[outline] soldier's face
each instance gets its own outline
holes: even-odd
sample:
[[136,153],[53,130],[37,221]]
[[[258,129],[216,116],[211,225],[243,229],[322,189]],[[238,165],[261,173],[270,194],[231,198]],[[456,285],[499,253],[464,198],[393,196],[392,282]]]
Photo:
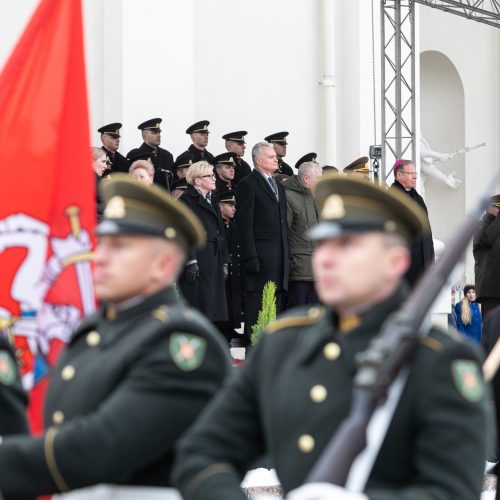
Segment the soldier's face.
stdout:
[[276,153],[279,158],[285,157],[287,152],[287,146],[286,144],[274,143],[274,149]]
[[234,179],[235,171],[233,166],[227,165],[223,165],[223,164],[217,167],[217,172],[219,176],[222,180],[232,180]]
[[118,150],[120,142],[120,137],[118,136],[109,135],[105,133],[103,133],[101,137],[101,139],[103,146],[107,149],[112,152],[116,152]]
[[161,133],[160,131],[152,130],[144,130],[143,133],[143,138],[145,143],[152,147],[155,147],[160,145],[161,141]]
[[94,271],[93,276],[96,296],[100,300],[113,303],[119,303],[135,297],[152,295],[159,287],[159,269],[161,262],[159,247],[164,242],[156,238],[141,236],[112,235],[99,237],[94,256]]
[[243,143],[232,141],[227,141],[226,144],[226,149],[230,152],[234,153],[240,157],[244,155],[246,149],[246,145]]
[[233,203],[223,203],[222,201],[219,205],[222,217],[227,220],[232,219],[234,218],[236,210],[235,204]]
[[386,244],[382,233],[372,232],[341,236],[320,241],[314,252],[312,262],[316,287],[319,297],[323,303],[330,306],[342,314],[356,311],[381,301],[393,292],[409,264],[408,250],[401,246],[390,246]]
[[196,132],[192,134],[191,133],[191,138],[194,145],[199,148],[204,148],[207,146],[209,137],[209,133],[207,132]]

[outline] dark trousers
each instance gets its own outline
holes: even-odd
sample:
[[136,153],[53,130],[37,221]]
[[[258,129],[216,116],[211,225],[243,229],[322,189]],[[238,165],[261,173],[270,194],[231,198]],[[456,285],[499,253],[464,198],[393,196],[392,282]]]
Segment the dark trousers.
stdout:
[[287,296],[287,309],[289,308],[306,305],[319,303],[319,299],[314,286],[314,282],[310,281],[290,281]]
[[[262,306],[262,292],[245,292],[245,318],[244,337],[243,342],[249,345],[252,331],[252,326],[257,324],[258,314]],[[284,292],[281,290],[276,292],[276,311],[278,315],[283,310],[284,300]]]

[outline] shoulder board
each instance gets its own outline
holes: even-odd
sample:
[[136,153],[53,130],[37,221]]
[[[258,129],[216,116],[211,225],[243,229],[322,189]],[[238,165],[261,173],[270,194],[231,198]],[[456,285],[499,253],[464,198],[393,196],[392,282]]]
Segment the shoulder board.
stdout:
[[265,329],[266,334],[271,334],[277,331],[285,328],[301,326],[312,324],[318,320],[324,313],[324,308],[318,306],[314,306],[308,310],[307,314],[298,316],[290,316],[281,318],[271,323]]

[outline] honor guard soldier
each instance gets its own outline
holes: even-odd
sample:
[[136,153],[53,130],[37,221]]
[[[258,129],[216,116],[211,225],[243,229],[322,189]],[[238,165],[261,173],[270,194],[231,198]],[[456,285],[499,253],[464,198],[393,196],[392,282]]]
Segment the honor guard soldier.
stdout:
[[235,163],[235,172],[233,184],[235,188],[241,179],[242,179],[251,173],[251,167],[243,158],[246,148],[245,136],[247,135],[247,131],[237,131],[228,133],[222,136],[225,141],[225,146],[228,152],[236,153],[237,157]]
[[208,125],[211,123],[207,120],[203,120],[193,124],[186,129],[186,134],[190,135],[192,143],[188,150],[180,154],[192,153],[192,162],[195,163],[199,161],[206,161],[213,165],[213,161],[214,157],[206,148],[209,138],[209,134]]
[[120,172],[127,173],[130,165],[126,158],[118,152],[121,137],[120,132],[122,125],[121,123],[110,123],[112,124],[105,125],[98,129],[98,131],[101,135],[102,148],[107,154],[109,163],[109,167],[112,173]]
[[290,133],[286,131],[275,133],[267,136],[264,140],[272,144],[276,153],[278,160],[278,169],[276,173],[279,173],[291,176],[293,175],[293,170],[288,164],[283,161],[283,159],[286,155],[287,149],[287,142],[286,138]]
[[303,155],[296,163],[294,168],[298,170],[301,164],[307,162],[312,162],[317,163],[317,154],[313,152]]
[[26,414],[28,399],[26,394],[23,389],[22,384],[17,365],[14,350],[8,341],[7,337],[3,336],[2,331],[7,330],[11,327],[11,319],[0,319],[0,427],[0,436],[6,436],[12,434],[29,434],[29,429]]
[[370,172],[369,159],[366,155],[355,160],[343,169],[343,172],[348,175],[353,175],[367,178],[370,179]]
[[146,121],[137,126],[142,133],[143,143],[139,148],[133,149],[126,155],[129,162],[129,166],[135,161],[139,159],[149,160],[153,163],[155,170],[154,183],[159,185],[168,190],[173,174],[172,170],[174,161],[172,154],[167,150],[160,147],[161,139],[161,126],[162,118],[154,118]]
[[363,179],[332,174],[319,180],[314,191],[321,219],[309,236],[317,243],[312,262],[318,294],[324,306],[292,310],[265,329],[251,356],[213,401],[180,442],[173,477],[185,500],[246,499],[240,488],[241,478],[258,457],[269,454],[288,500],[363,500],[438,499],[469,500],[479,498],[482,490],[485,450],[486,399],[480,364],[481,357],[475,346],[454,335],[433,328],[428,337],[422,338],[410,366],[405,385],[363,493],[355,493],[328,483],[312,483],[301,486],[350,409],[357,354],[365,350],[388,316],[399,308],[406,293],[403,278],[409,263],[408,240],[428,230],[423,211],[407,197]]
[[235,153],[226,152],[214,157],[214,168],[217,179],[216,180],[216,188],[215,192],[216,194],[228,191],[235,191],[236,188],[234,182],[235,172],[235,168],[237,156]]
[[239,335],[234,330],[241,327],[242,319],[242,295],[240,258],[241,248],[238,227],[234,220],[236,209],[235,191],[228,191],[218,194],[219,206],[224,226],[224,233],[229,253],[230,261],[228,269],[228,277],[225,281],[226,294],[228,311],[228,322],[222,322],[217,325],[219,329],[230,343],[232,339],[238,339]]
[[185,179],[187,171],[193,162],[192,154],[188,152],[179,156],[174,163],[173,167],[174,175],[175,179]]
[[110,490],[106,498],[179,498],[168,489],[175,444],[207,403],[219,389],[228,372],[227,348],[220,339],[220,335],[202,315],[187,307],[174,288],[174,284],[189,252],[204,245],[205,237],[200,223],[191,211],[159,187],[144,185],[123,174],[118,174],[101,187],[106,204],[103,220],[97,228],[98,241],[95,252],[94,284],[101,306],[97,312],[83,320],[61,354],[50,383],[45,402],[45,434],[35,438],[23,436],[4,437],[0,445],[0,493],[9,499],[82,489],[76,498],[102,498],[99,494],[103,487]]

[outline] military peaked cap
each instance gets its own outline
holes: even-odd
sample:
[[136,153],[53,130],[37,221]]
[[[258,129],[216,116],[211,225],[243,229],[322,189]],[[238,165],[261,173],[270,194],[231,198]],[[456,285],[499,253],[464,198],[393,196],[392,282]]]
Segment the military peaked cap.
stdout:
[[149,130],[160,131],[161,133],[160,123],[161,125],[162,119],[160,118],[154,118],[145,121],[138,125],[138,129],[143,130]]
[[202,133],[209,133],[208,126],[211,123],[207,120],[203,120],[198,122],[197,122],[190,126],[186,129],[186,133],[188,134],[197,133],[195,132]]
[[285,131],[281,132],[280,132],[269,135],[263,139],[267,142],[281,144],[285,145],[288,144],[286,138],[289,134],[289,132]]
[[339,172],[338,168],[335,167],[331,165],[325,165],[322,167],[323,173],[329,172],[333,172],[337,173]]
[[245,141],[244,136],[248,135],[247,134],[247,131],[237,131],[235,132],[228,133],[222,136],[222,140],[223,139],[227,141],[230,140],[230,141],[239,142],[245,145]]
[[369,159],[366,155],[357,159],[351,163],[343,169],[343,172],[347,173],[352,172],[357,172],[366,173],[370,172],[369,163]]
[[188,168],[192,165],[193,161],[193,158],[191,153],[190,152],[186,152],[186,153],[181,154],[176,160],[173,165],[173,167],[174,171],[180,168]]
[[297,170],[301,164],[307,162],[316,162],[317,154],[313,152],[312,152],[303,156],[296,162],[295,167]]
[[176,242],[183,246],[187,251],[204,247],[205,241],[205,231],[199,220],[192,211],[161,188],[154,185],[146,185],[135,180],[128,175],[119,173],[113,175],[112,179],[99,185],[102,197],[105,201],[104,218],[97,228],[97,235],[134,235],[139,234],[160,237]]
[[188,186],[188,184],[185,178],[178,178],[180,179],[176,179],[171,185],[171,191],[178,190],[187,190]]
[[235,193],[234,191],[224,191],[217,195],[220,204],[221,203],[225,203],[236,204]]
[[221,154],[214,157],[213,163],[214,165],[221,164],[234,166],[238,157],[235,153],[230,152],[226,152]]
[[348,234],[369,232],[373,231],[399,234],[409,241],[417,238],[429,231],[429,227],[426,215],[421,207],[405,194],[394,190],[388,190],[362,177],[346,176],[340,176],[334,173],[328,173],[321,177],[313,189],[314,196],[319,208],[319,224],[312,229],[309,234],[312,240],[319,240]]
[[490,199],[490,203],[495,205],[499,207],[500,209],[500,194],[499,194],[492,196]]
[[120,137],[120,129],[122,128],[122,124],[117,122],[118,123],[113,123],[100,127],[98,130],[99,133],[105,133],[112,136],[119,137]]

